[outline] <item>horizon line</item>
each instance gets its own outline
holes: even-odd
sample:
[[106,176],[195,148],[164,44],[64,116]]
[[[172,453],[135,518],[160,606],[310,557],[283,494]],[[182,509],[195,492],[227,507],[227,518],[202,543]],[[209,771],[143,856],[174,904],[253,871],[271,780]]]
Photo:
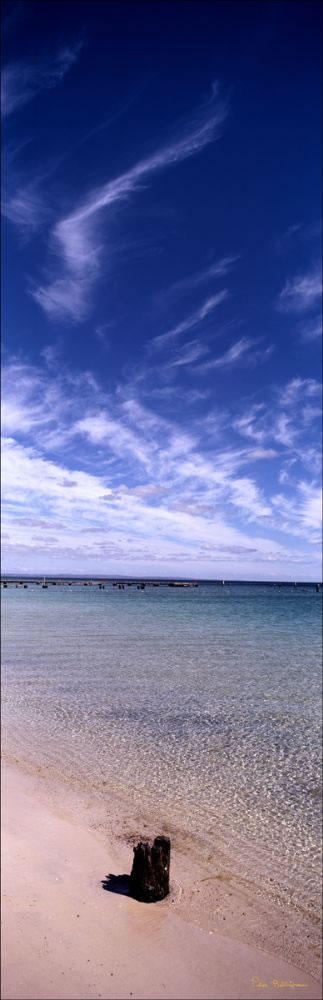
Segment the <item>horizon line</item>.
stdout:
[[323,585],[323,578],[310,580],[306,579],[256,579],[240,578],[206,577],[161,576],[118,574],[77,574],[59,573],[55,574],[43,572],[37,573],[14,573],[0,574],[0,582],[2,583],[10,580],[15,581],[19,578],[26,580],[41,580],[45,577],[49,580],[65,580],[108,581],[119,580],[135,582],[139,581],[170,582],[217,584],[239,584],[262,585],[273,585],[278,584],[288,586],[294,586],[298,584],[310,586]]

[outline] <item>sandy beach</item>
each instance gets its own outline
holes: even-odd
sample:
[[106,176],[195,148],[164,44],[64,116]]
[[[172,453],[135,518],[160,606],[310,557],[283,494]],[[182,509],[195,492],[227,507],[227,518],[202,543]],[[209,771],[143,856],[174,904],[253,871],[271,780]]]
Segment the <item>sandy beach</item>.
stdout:
[[47,780],[15,765],[7,764],[3,767],[2,794],[3,835],[2,840],[2,913],[2,1000],[125,1000],[129,997],[139,1000],[221,1000],[246,1000],[251,997],[286,998],[292,995],[308,1000],[319,1000],[321,993],[319,982],[302,969],[239,940],[239,922],[236,927],[237,936],[226,936],[191,922],[176,912],[176,904],[184,890],[177,880],[176,851],[172,863],[172,892],[163,903],[147,906],[119,893],[104,890],[102,883],[110,873],[121,875],[130,871],[132,854],[131,847],[123,842],[108,843],[102,829],[93,829],[85,808],[78,811],[59,787],[51,791]]

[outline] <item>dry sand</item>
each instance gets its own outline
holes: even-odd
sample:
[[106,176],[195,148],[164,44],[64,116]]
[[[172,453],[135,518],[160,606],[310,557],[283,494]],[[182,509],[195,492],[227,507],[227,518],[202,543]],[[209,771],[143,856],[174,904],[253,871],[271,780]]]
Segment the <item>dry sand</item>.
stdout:
[[317,981],[293,965],[238,940],[212,932],[183,920],[172,906],[181,891],[175,883],[170,897],[162,903],[148,906],[122,895],[104,891],[101,882],[108,873],[121,874],[131,867],[131,848],[107,843],[102,831],[93,829],[82,814],[79,818],[71,813],[64,799],[50,797],[46,782],[11,765],[6,765],[3,773],[2,900],[2,1000],[125,1000],[131,996],[135,1000],[240,1000],[296,997],[320,1000],[322,993]]

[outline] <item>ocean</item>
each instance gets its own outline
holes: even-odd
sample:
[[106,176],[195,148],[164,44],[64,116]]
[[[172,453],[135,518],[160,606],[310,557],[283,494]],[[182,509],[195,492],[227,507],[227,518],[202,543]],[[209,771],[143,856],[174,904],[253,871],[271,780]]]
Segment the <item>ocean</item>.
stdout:
[[90,784],[101,797],[114,793],[162,819],[191,840],[205,858],[210,850],[219,852],[224,866],[265,887],[273,878],[283,899],[313,916],[320,908],[321,804],[321,646],[322,594],[307,586],[200,585],[197,589],[116,587],[51,586],[47,590],[30,583],[27,589],[10,586],[2,592],[2,728],[4,752],[32,761],[38,760],[68,779]]

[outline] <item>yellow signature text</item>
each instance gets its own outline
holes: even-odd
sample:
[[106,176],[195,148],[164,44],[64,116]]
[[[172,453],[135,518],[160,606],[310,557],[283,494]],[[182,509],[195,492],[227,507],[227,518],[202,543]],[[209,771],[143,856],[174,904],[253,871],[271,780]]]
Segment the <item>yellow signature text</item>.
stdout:
[[252,976],[251,982],[254,988],[263,988],[265,989],[271,986],[277,989],[287,988],[294,989],[299,988],[303,988],[308,985],[304,983],[298,983],[290,981],[284,980],[272,979],[269,984],[265,982],[257,976]]

